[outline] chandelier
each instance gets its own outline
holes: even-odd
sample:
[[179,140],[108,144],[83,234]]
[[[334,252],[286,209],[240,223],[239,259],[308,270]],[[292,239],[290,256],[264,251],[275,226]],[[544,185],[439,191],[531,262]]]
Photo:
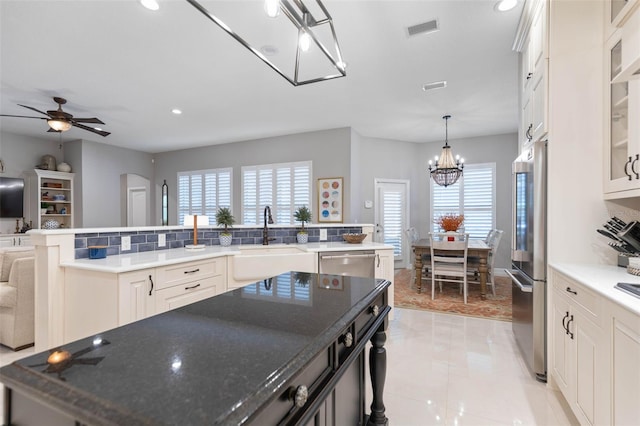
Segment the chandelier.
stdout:
[[452,117],[450,115],[446,115],[442,117],[445,119],[445,144],[439,157],[435,156],[435,166],[431,160],[429,162],[429,168],[430,174],[436,184],[446,187],[455,183],[463,173],[464,161],[459,155],[456,155],[455,160],[451,151],[451,148],[448,144],[448,119]]

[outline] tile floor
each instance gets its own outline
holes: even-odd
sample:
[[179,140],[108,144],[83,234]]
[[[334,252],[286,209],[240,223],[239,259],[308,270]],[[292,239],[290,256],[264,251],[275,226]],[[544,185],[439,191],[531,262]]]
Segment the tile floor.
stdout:
[[[560,395],[532,378],[520,356],[511,332],[511,323],[446,314],[397,308],[394,320],[390,322],[387,338],[387,376],[384,399],[390,426],[463,425],[571,425],[577,423],[564,404]],[[16,353],[0,346],[0,366],[33,353],[33,347]]]

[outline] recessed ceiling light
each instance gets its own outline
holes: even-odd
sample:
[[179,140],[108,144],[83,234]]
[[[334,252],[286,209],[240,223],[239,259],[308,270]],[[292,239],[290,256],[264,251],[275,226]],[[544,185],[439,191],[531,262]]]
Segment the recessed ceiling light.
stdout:
[[155,0],[140,0],[140,3],[146,8],[153,11],[157,11],[159,9],[159,5],[157,1]]
[[510,10],[514,8],[517,4],[517,0],[500,0],[495,6],[495,10],[502,12],[505,12]]
[[178,115],[182,114],[182,111],[179,109],[175,108],[171,110],[172,113],[176,115]]

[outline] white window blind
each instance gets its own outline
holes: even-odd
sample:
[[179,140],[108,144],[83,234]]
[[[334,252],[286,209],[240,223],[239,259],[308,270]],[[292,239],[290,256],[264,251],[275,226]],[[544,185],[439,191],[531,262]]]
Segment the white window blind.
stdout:
[[226,207],[231,208],[232,204],[232,168],[180,172],[178,174],[178,225],[184,224],[184,216],[190,214],[206,215],[210,217],[210,223],[215,223],[215,214],[220,207]]
[[311,209],[311,160],[302,162],[287,163],[242,167],[242,218],[243,224],[263,224],[263,210],[265,206],[270,205],[274,222],[278,224],[294,224],[293,213],[299,207],[305,205]]
[[403,219],[403,192],[399,191],[385,191],[384,190],[382,200],[384,212],[383,227],[384,231],[384,243],[394,246],[394,257],[402,256],[402,243],[403,231],[402,227]]
[[434,222],[438,217],[446,213],[463,214],[465,218],[463,225],[464,231],[469,233],[471,238],[484,239],[489,231],[495,228],[495,163],[485,163],[481,164],[470,164],[465,165],[463,177],[459,179],[456,183],[445,188],[436,184],[431,179],[431,204],[432,232],[440,232],[439,226]]

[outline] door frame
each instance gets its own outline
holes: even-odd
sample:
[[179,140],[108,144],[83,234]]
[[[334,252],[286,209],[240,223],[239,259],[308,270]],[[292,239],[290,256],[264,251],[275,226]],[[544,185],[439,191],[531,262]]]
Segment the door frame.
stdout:
[[[378,229],[380,221],[379,213],[379,186],[382,184],[400,184],[405,186],[405,207],[403,217],[402,248],[404,256],[403,257],[404,261],[399,261],[397,267],[406,268],[411,262],[411,258],[410,253],[411,249],[405,231],[410,226],[410,207],[411,203],[410,198],[410,180],[406,179],[374,178],[374,204],[375,208],[374,215],[374,240],[380,242],[378,238]],[[396,266],[394,260],[394,268]]]

